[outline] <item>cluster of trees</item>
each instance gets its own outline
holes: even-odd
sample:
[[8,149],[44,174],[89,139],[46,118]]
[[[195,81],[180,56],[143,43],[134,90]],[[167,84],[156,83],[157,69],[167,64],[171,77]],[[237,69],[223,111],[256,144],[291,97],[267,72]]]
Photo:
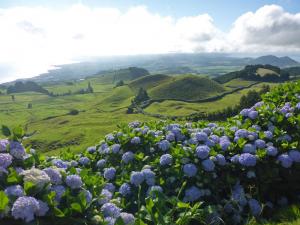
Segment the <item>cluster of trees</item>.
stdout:
[[134,99],[133,99],[131,104],[128,108],[127,110],[127,114],[130,114],[134,112],[134,108],[143,102],[144,102],[150,99],[150,98],[146,90],[142,88],[140,88],[137,94]]
[[[233,79],[240,78],[247,80],[262,81],[281,82],[289,79],[289,75],[288,71],[284,70],[282,70],[278,67],[271,65],[247,65],[243,70],[231,72],[221,76],[214,78],[215,81],[222,84],[228,82]],[[271,73],[264,76],[260,76],[260,75],[256,73],[259,68],[268,69],[273,71],[278,74]]]
[[48,90],[44,89],[43,87],[32,81],[22,82],[23,81],[18,81],[13,85],[9,86],[7,89],[7,94],[18,93],[23,92],[27,92],[29,91],[41,93],[49,95],[49,94]]
[[205,119],[213,121],[221,120],[225,120],[229,117],[233,116],[239,113],[242,109],[251,107],[256,103],[261,100],[261,95],[265,93],[270,91],[270,87],[267,85],[263,85],[260,91],[250,90],[247,94],[242,96],[240,100],[239,104],[234,107],[226,107],[225,109],[211,113],[207,113],[195,114],[187,117],[187,120],[196,121],[200,120]]
[[118,87],[126,85],[125,84],[123,80],[120,80],[116,82],[115,87]]

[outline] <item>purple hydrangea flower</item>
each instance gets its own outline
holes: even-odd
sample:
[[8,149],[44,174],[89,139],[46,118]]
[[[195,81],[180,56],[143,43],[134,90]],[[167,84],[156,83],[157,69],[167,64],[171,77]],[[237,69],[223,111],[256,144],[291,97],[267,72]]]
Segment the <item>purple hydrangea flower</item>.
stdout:
[[126,213],[122,212],[121,214],[120,212],[120,216],[123,221],[125,225],[133,225],[135,222],[135,218],[132,214],[128,213]]
[[220,143],[219,143],[222,150],[225,151],[226,151],[231,144],[231,142],[229,140],[225,139],[220,139]]
[[164,166],[167,165],[171,165],[173,160],[172,156],[169,154],[165,154],[161,156],[160,159],[160,165]]
[[122,156],[122,161],[126,164],[127,164],[133,160],[134,158],[135,157],[133,152],[129,151],[127,152],[125,152]]
[[163,151],[167,151],[170,147],[171,145],[169,141],[167,140],[163,140],[159,142],[158,143],[159,150],[160,149]]
[[196,154],[198,158],[203,159],[207,158],[209,155],[210,149],[209,147],[205,145],[200,145],[202,146],[198,146],[196,149]]
[[249,112],[250,112],[250,110],[246,108],[244,109],[239,113],[243,116],[246,117],[247,117]]
[[85,195],[86,201],[88,204],[91,203],[91,202],[93,198],[93,197],[90,191],[84,189],[83,191]]
[[138,172],[134,171],[131,174],[130,180],[131,184],[134,184],[135,186],[139,186],[144,180],[145,178],[143,173],[142,172]]
[[235,155],[231,157],[230,160],[232,163],[238,163],[239,161],[239,155]]
[[262,208],[258,201],[254,199],[250,199],[248,202],[250,209],[252,215],[255,216],[259,216],[262,210]]
[[9,146],[9,141],[5,139],[1,140],[0,141],[0,152],[6,152],[7,150],[8,144]]
[[256,157],[253,155],[248,153],[244,153],[240,155],[239,158],[239,163],[242,165],[248,167],[257,165],[256,164]]
[[26,154],[25,149],[19,142],[13,141],[11,142],[10,143],[10,154],[17,159],[23,159],[23,158]]
[[300,160],[300,152],[297,150],[290,150],[288,154],[289,156],[293,161],[294,162],[298,162],[299,164]]
[[248,131],[244,129],[240,129],[236,131],[235,134],[236,137],[245,138],[248,136]]
[[173,133],[169,132],[166,136],[166,140],[168,140],[170,142],[175,141],[175,135]]
[[188,163],[190,164],[185,164],[183,168],[183,170],[186,176],[187,175],[188,177],[192,177],[196,175],[198,169],[197,168],[193,163]]
[[121,185],[119,189],[120,194],[123,196],[127,196],[131,194],[131,188],[129,184],[127,183],[125,183]]
[[53,184],[61,184],[62,182],[62,176],[58,170],[51,168],[46,168],[43,170],[50,178],[50,182]]
[[288,154],[282,154],[278,157],[278,161],[282,164],[280,165],[285,168],[290,168],[292,166],[293,162],[293,161]]
[[5,169],[12,164],[12,156],[10,154],[4,153],[0,153],[0,167]]
[[38,212],[39,208],[39,203],[34,197],[30,197],[24,196],[25,197],[20,197],[14,202],[11,212],[14,219],[21,219],[25,221],[26,222],[30,222],[34,220],[34,215]]
[[201,163],[204,170],[208,172],[210,172],[214,170],[215,166],[214,162],[210,159],[205,159],[207,160],[202,161],[202,163]]
[[273,137],[273,133],[270,131],[265,131],[264,134],[267,139],[271,140]]
[[91,146],[87,148],[87,152],[91,154],[95,153],[96,151],[96,146]]
[[115,179],[114,178],[116,173],[116,169],[112,167],[108,168],[105,168],[104,171],[104,178],[108,179],[109,180]]
[[6,195],[11,196],[20,197],[24,196],[24,192],[23,188],[19,185],[15,185],[7,187],[4,191]]
[[68,168],[68,163],[60,159],[54,159],[53,161],[52,159],[52,164],[57,167],[59,168],[63,168],[64,169]]
[[101,210],[104,216],[107,217],[111,217],[116,218],[120,216],[120,212],[121,212],[120,208],[118,208],[115,204],[111,203],[105,203],[101,208]]
[[244,206],[248,203],[247,202],[245,195],[244,188],[238,183],[233,187],[232,194],[232,199],[237,202],[242,206]]
[[204,195],[203,191],[202,191],[198,188],[194,186],[191,187],[185,190],[185,195],[183,201],[186,202],[193,202],[197,200]]
[[66,178],[66,184],[72,189],[77,189],[82,187],[83,183],[80,176],[76,175],[68,175]]

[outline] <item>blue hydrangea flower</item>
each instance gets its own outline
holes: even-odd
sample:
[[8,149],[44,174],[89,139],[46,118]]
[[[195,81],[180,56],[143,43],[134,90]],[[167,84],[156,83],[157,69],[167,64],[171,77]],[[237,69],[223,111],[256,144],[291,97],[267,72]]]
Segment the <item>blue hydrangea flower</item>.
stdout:
[[226,161],[225,157],[221,154],[217,154],[215,157],[217,162],[220,166],[222,166],[226,165]]
[[246,108],[244,109],[239,113],[243,116],[246,117],[247,117],[249,112],[250,112],[250,110]]
[[110,191],[112,193],[114,193],[116,188],[114,184],[110,183],[106,183],[104,186],[104,189],[106,189]]
[[168,140],[163,140],[159,142],[158,143],[159,150],[160,149],[163,151],[167,151],[170,147],[171,144],[170,143]]
[[111,217],[115,218],[119,217],[121,212],[120,208],[118,208],[115,204],[111,203],[105,203],[101,208],[101,210],[104,216],[107,217]]
[[291,159],[295,162],[298,162],[299,164],[300,160],[300,152],[297,150],[290,150],[288,154]]
[[52,162],[52,165],[56,166],[57,168],[61,168],[65,169],[68,168],[68,163],[60,159],[54,159],[50,162]]
[[185,190],[185,195],[183,199],[184,202],[192,202],[196,201],[201,197],[204,195],[203,191],[202,191],[198,188],[194,186],[191,187]]
[[9,141],[5,139],[1,139],[3,140],[0,140],[0,152],[6,152],[9,144]]
[[96,146],[91,146],[87,148],[87,152],[91,154],[95,153],[96,151]]
[[167,165],[171,165],[173,160],[172,156],[169,154],[165,154],[161,156],[160,159],[160,165],[164,166]]
[[210,135],[212,131],[211,130],[211,129],[207,127],[202,130],[202,131],[208,135]]
[[113,141],[114,139],[114,135],[112,134],[107,134],[105,137],[106,140],[109,141]]
[[190,163],[189,164],[185,164],[183,168],[183,170],[186,176],[187,175],[188,177],[192,177],[196,175],[198,169],[197,168],[194,164]]
[[214,170],[215,166],[214,162],[210,159],[207,159],[201,162],[202,166],[205,171],[210,172]]
[[243,148],[243,152],[246,153],[255,153],[256,151],[256,146],[253,145],[248,143],[249,144],[245,144]]
[[300,102],[296,104],[296,107],[299,111],[300,108]]
[[10,154],[17,159],[23,159],[23,158],[26,154],[25,149],[19,142],[13,141],[11,142],[10,143]]
[[209,138],[211,139],[209,140],[212,140],[215,144],[219,143],[220,139],[219,136],[215,135],[211,135]]
[[62,176],[58,170],[51,168],[46,168],[43,170],[50,178],[50,182],[53,184],[61,184],[62,182]]
[[244,129],[240,129],[236,131],[235,134],[236,137],[245,138],[248,136],[248,131]]
[[11,185],[13,186],[8,186],[4,191],[6,195],[11,196],[20,197],[24,196],[24,192],[23,188],[19,185]]
[[138,172],[134,171],[131,174],[130,180],[131,184],[134,184],[135,186],[139,186],[144,180],[145,178],[143,173],[142,172]]
[[34,220],[34,217],[37,212],[38,212],[39,208],[39,203],[34,197],[30,197],[24,196],[23,197],[19,197],[14,203],[12,207],[11,213],[14,219],[21,219],[25,221],[26,222],[30,222]]
[[112,152],[113,153],[115,154],[119,152],[121,148],[121,145],[119,144],[115,144],[111,146]]
[[148,188],[147,193],[147,195],[152,197],[152,198],[156,197],[156,192],[158,192],[162,193],[163,191],[162,187],[157,185],[156,186],[152,186]]
[[93,198],[93,197],[90,191],[84,189],[83,191],[85,195],[86,201],[88,204],[91,203],[91,202]]
[[0,167],[5,169],[12,164],[12,156],[10,154],[4,153],[0,153]]
[[272,146],[268,146],[267,149],[267,155],[272,156],[276,156],[278,153],[278,151],[276,147]]
[[100,196],[100,200],[99,198],[98,202],[101,206],[102,205],[109,202],[112,198],[113,194],[108,190],[106,189],[102,189]]
[[208,137],[207,133],[203,132],[197,132],[195,135],[195,139],[196,137],[197,141],[202,141],[203,142],[207,141]]
[[120,194],[123,196],[127,196],[131,194],[131,188],[129,184],[127,183],[125,183],[121,185],[119,189]]
[[237,202],[242,206],[244,206],[248,203],[247,202],[245,195],[244,188],[238,183],[233,187],[232,194],[232,199]]
[[132,214],[128,213],[126,213],[122,212],[121,214],[120,212],[120,216],[123,221],[125,225],[133,225],[135,222],[135,218]]
[[248,167],[257,165],[256,164],[256,157],[253,155],[248,153],[244,153],[240,155],[239,158],[239,163],[242,165]]
[[55,194],[55,200],[58,202],[60,202],[61,199],[63,195],[64,195],[66,190],[64,186],[62,185],[53,185],[55,186],[51,186],[50,190],[55,192],[56,196]]
[[282,154],[278,156],[278,160],[281,164],[282,167],[286,168],[290,168],[292,166],[293,162],[293,161],[290,157],[289,155],[284,153],[285,154]]
[[248,113],[248,117],[253,120],[257,118],[258,116],[258,112],[253,110]]
[[209,147],[205,145],[201,145],[200,147],[199,145],[196,149],[196,154],[198,158],[203,159],[207,158],[208,157],[210,152],[210,148]]
[[133,160],[134,158],[135,157],[133,152],[129,151],[127,152],[125,152],[122,156],[122,161],[126,164],[127,164]]
[[97,161],[96,166],[99,168],[101,168],[105,166],[106,162],[106,160],[104,159],[99,159],[101,160]]
[[264,134],[267,139],[271,140],[273,137],[273,133],[270,131],[265,131]]
[[230,160],[232,163],[238,163],[239,161],[239,155],[235,155],[231,157]]
[[46,215],[49,210],[48,204],[47,203],[40,200],[38,200],[39,205],[38,209],[36,213],[36,215],[41,217]]
[[262,208],[258,201],[254,199],[250,199],[248,202],[250,209],[252,215],[255,216],[259,216],[261,214]]
[[77,161],[83,166],[88,165],[90,163],[90,159],[86,157],[82,157]]
[[140,141],[140,137],[135,137],[131,139],[131,143],[136,145],[139,144],[140,144],[141,140]]
[[76,189],[81,188],[83,184],[80,176],[76,175],[68,175],[66,178],[66,184],[72,189]]
[[144,169],[140,172],[142,172],[145,178],[147,184],[151,186],[155,184],[155,174],[152,170],[147,168],[148,169]]
[[104,174],[103,174],[106,179],[110,180],[114,179],[116,173],[116,169],[112,167],[108,168],[105,168],[104,170]]
[[175,135],[171,132],[169,132],[166,136],[166,140],[168,140],[170,142],[175,141]]
[[259,139],[258,138],[255,142],[256,147],[259,148],[265,148],[266,144],[264,140]]

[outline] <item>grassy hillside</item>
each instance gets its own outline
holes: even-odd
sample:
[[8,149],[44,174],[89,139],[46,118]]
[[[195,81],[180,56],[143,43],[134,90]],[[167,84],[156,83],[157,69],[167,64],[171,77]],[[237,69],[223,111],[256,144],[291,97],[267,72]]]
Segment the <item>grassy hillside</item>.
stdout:
[[179,76],[169,80],[160,85],[153,88],[148,91],[149,95],[152,99],[168,99],[189,100],[197,100],[209,97],[214,95],[225,91],[225,88],[221,85],[210,79],[206,77],[202,77],[191,75],[187,75],[183,76]]
[[273,74],[277,76],[280,76],[280,74],[279,74],[275,71],[270,69],[262,68],[258,68],[256,71],[256,72],[259,76],[263,77],[267,75]]
[[151,75],[142,77],[135,80],[129,83],[129,87],[135,91],[139,90],[139,88],[142,88],[146,90],[153,88],[162,84],[165,82],[172,80],[172,77],[162,74],[157,74],[155,75]]

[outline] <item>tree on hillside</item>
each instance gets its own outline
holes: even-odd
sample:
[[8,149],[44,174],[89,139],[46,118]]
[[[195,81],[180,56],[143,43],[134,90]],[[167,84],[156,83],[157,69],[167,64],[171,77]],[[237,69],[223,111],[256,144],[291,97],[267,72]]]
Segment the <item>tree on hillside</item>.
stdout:
[[119,80],[116,84],[115,87],[125,86],[124,85],[124,81],[123,80]]
[[93,93],[94,91],[92,87],[90,82],[88,82],[87,94],[88,93]]
[[138,104],[139,103],[144,102],[142,101],[146,101],[150,99],[148,95],[147,91],[142,88],[140,88],[137,95],[134,99],[134,102]]
[[12,101],[15,101],[15,96],[13,95],[11,95]]

